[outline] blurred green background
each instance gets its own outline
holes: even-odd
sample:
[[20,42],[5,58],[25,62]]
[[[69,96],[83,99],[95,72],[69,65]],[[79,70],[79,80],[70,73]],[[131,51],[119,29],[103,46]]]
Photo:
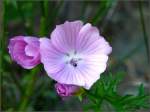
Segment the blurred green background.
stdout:
[[1,86],[1,110],[8,111],[13,111],[22,109],[26,109],[30,111],[49,111],[47,110],[56,111],[60,110],[63,111],[82,111],[82,105],[88,101],[79,102],[77,98],[74,97],[67,99],[67,101],[62,100],[56,93],[54,86],[54,82],[46,74],[41,64],[36,68],[32,70],[26,70],[22,68],[10,59],[7,48],[8,44],[10,38],[17,35],[27,35],[39,37],[48,37],[57,24],[61,24],[66,21],[81,20],[85,23],[89,22],[98,27],[100,31],[101,35],[103,35],[107,41],[109,41],[113,49],[108,65],[109,65],[106,72],[111,72],[114,76],[119,72],[124,72],[125,76],[123,80],[120,84],[118,90],[120,94],[124,94],[129,93],[136,94],[136,89],[142,82],[147,93],[150,93],[150,49],[149,45],[150,29],[150,0],[139,1],[135,1],[129,0],[125,1],[121,0],[95,0],[97,1],[83,0],[78,1],[72,0],[68,1],[62,0],[55,1],[47,0],[40,1],[28,0],[3,0],[1,3],[0,12],[2,16],[2,22],[1,37],[2,35],[1,42],[0,50],[1,56]]

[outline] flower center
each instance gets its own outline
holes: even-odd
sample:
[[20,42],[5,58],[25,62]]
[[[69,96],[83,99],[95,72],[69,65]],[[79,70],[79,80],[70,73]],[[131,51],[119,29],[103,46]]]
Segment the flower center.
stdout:
[[78,63],[77,64],[78,60],[76,59],[72,59],[71,58],[70,63],[73,67],[77,67]]
[[79,63],[82,59],[79,54],[78,54],[75,52],[69,52],[71,53],[66,54],[66,63],[69,64],[74,67],[77,67]]

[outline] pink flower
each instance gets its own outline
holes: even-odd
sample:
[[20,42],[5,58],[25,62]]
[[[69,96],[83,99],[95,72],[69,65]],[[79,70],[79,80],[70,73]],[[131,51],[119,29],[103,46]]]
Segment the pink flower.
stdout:
[[112,50],[112,49],[106,41],[99,33],[98,29],[90,24],[88,23],[84,25],[81,21],[75,21],[73,22],[65,22],[64,24],[58,25],[56,27],[52,33],[51,36],[51,40],[44,38],[41,39],[40,42],[41,61],[44,65],[44,67],[50,77],[60,83],[81,86],[87,89],[91,89],[89,88],[100,78],[100,74],[105,71],[108,58],[108,54],[110,54]]
[[40,63],[40,57],[39,48],[40,44],[38,38],[34,37],[18,36],[15,37],[11,39],[10,38],[9,47],[8,45],[9,52],[11,56],[11,58],[24,68],[29,69],[33,68],[34,67],[38,64]]
[[55,86],[56,90],[58,94],[59,95],[63,97],[66,96],[71,96],[75,94],[75,93],[81,88],[77,86],[64,84],[56,83]]

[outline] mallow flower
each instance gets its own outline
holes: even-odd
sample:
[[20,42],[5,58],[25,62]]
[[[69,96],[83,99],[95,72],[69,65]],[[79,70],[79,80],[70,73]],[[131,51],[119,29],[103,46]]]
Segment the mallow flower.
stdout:
[[71,85],[64,84],[58,83],[55,84],[55,88],[56,90],[58,95],[62,97],[66,97],[75,95],[80,89],[80,87],[79,86]]
[[15,37],[10,39],[8,47],[10,55],[11,55],[11,58],[24,68],[26,69],[30,69],[34,67],[38,64],[40,63],[40,54],[39,49],[40,43],[38,38],[29,36],[17,36]]
[[86,89],[90,89],[93,84],[100,78],[100,74],[104,72],[105,71],[108,59],[108,55],[111,53],[112,49],[106,40],[100,35],[99,30],[95,27],[88,23],[84,25],[81,21],[77,21],[69,22],[68,21],[63,24],[55,26],[57,27],[52,31],[50,38],[51,36],[51,39],[43,38],[40,39],[40,45],[41,61],[44,65],[44,67],[48,75],[49,76],[53,79],[62,84],[66,84],[80,86],[84,87]]

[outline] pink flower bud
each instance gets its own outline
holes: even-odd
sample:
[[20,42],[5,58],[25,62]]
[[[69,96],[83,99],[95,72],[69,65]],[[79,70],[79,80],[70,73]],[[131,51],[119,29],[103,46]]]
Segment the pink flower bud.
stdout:
[[10,40],[8,47],[10,55],[11,55],[11,58],[24,68],[29,69],[33,68],[34,67],[38,64],[40,63],[40,54],[39,49],[40,43],[38,39],[39,38],[34,37],[18,36],[15,37],[11,39]]
[[55,86],[56,90],[58,94],[59,95],[63,97],[67,96],[71,96],[75,94],[80,88],[79,86],[71,85],[64,84],[56,83]]

